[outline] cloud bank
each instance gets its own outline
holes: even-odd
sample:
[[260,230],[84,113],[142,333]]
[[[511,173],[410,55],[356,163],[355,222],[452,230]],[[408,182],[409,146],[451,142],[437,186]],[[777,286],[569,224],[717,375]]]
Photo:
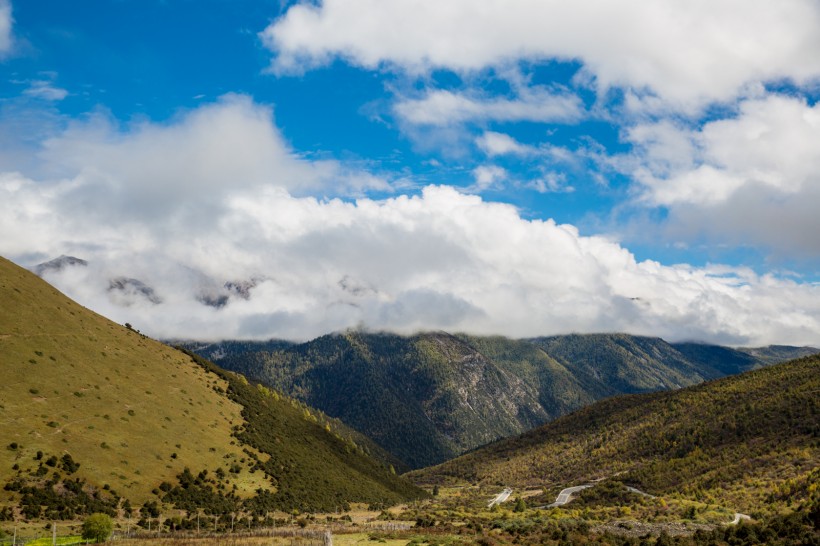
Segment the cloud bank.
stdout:
[[[516,208],[440,185],[427,186],[419,195],[349,199],[362,187],[390,188],[386,182],[338,163],[306,160],[290,150],[273,121],[270,109],[242,96],[230,96],[161,124],[116,125],[101,114],[76,123],[44,142],[41,152],[42,171],[35,175],[13,172],[0,173],[0,253],[28,266],[66,253],[87,260],[88,264],[45,274],[47,279],[86,306],[157,337],[213,338],[306,338],[354,326],[403,332],[438,329],[520,337],[580,331],[616,331],[735,344],[820,344],[820,287],[786,278],[756,274],[743,268],[672,266],[637,259],[625,248],[607,238],[583,236],[573,226],[523,218]],[[488,135],[487,149],[510,151],[514,143],[496,135]],[[305,188],[338,197],[318,198],[306,195]]]
[[601,93],[613,88],[623,88],[638,97],[653,96],[678,109],[693,110],[711,102],[731,100],[759,82],[789,79],[800,85],[816,79],[820,71],[819,5],[812,0],[730,0],[717,3],[706,0],[676,0],[660,3],[649,0],[563,2],[556,0],[515,0],[504,2],[476,2],[472,0],[437,2],[358,0],[325,0],[319,4],[303,2],[292,7],[259,35],[275,56],[272,67],[277,72],[296,72],[330,63],[336,57],[368,69],[386,66],[417,73],[443,68],[466,72],[528,60],[536,62],[551,59],[580,62],[584,67],[579,77],[589,80]]

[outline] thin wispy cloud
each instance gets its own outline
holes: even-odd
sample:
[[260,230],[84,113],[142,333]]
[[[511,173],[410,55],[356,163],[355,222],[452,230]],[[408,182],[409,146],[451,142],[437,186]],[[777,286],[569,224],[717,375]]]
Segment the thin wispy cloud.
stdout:
[[403,99],[397,102],[394,107],[395,113],[404,121],[412,124],[437,126],[473,122],[489,121],[510,122],[525,121],[570,123],[579,119],[582,115],[583,106],[577,97],[567,94],[555,94],[541,90],[534,90],[513,99],[501,98],[472,97],[462,94],[444,90],[435,90],[418,99]]
[[68,91],[59,87],[54,86],[52,81],[47,80],[37,80],[30,82],[29,86],[22,93],[27,96],[48,101],[58,101],[62,100],[68,96]]
[[538,149],[532,146],[524,145],[517,141],[509,135],[491,131],[486,131],[476,139],[477,146],[485,153],[489,156],[512,155],[527,156],[534,155],[539,153]]

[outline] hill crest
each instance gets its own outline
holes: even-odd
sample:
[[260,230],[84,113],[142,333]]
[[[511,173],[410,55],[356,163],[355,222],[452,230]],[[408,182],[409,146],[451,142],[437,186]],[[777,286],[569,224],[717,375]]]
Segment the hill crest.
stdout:
[[[86,495],[96,492],[122,508],[123,498],[134,503],[163,500],[165,492],[157,489],[161,483],[175,484],[186,468],[221,476],[218,482],[203,487],[224,492],[240,504],[258,497],[261,490],[270,507],[331,510],[346,502],[392,503],[424,494],[391,473],[389,468],[371,459],[340,425],[303,404],[249,383],[242,377],[150,339],[129,328],[117,325],[73,302],[28,271],[0,257],[0,370],[0,435],[5,443],[0,450],[0,482],[12,485],[0,494],[0,504],[25,502],[27,486],[47,496],[77,479]],[[45,464],[53,457],[58,460],[67,455],[74,463]],[[52,515],[69,517],[68,510]]]

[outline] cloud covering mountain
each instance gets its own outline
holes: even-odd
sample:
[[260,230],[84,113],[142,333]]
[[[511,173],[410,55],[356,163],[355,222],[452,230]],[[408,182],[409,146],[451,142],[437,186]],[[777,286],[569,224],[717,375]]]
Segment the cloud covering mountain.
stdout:
[[[168,337],[280,337],[300,339],[354,326],[410,332],[433,329],[525,336],[578,331],[621,331],[740,344],[817,343],[820,288],[740,268],[675,266],[637,260],[626,248],[603,237],[582,236],[574,226],[526,219],[511,205],[490,202],[447,186],[427,186],[419,195],[357,200],[293,195],[334,180],[336,165],[301,160],[285,148],[267,109],[237,95],[181,117],[168,126],[142,125],[118,131],[93,119],[46,143],[47,167],[64,174],[50,182],[7,173],[0,184],[0,231],[10,235],[3,251],[25,257],[34,248],[45,257],[65,251],[89,261],[89,266],[46,273],[46,278],[86,305],[156,335]],[[232,298],[223,306],[202,306],[200,295],[206,287],[259,278],[248,299]],[[110,278],[135,278],[153,288],[153,298],[130,298],[127,306],[111,295]]]
[[[0,253],[29,267],[65,254],[88,261],[88,267],[47,271],[43,276],[86,306],[155,336],[194,338],[305,338],[352,327],[410,332],[435,329],[517,337],[576,332],[616,331],[727,344],[820,344],[820,249],[817,241],[820,174],[820,7],[812,1],[692,2],[504,2],[426,3],[331,0],[287,5],[271,18],[208,2],[225,17],[208,17],[210,34],[181,28],[204,29],[196,13],[176,5],[141,7],[104,3],[111,25],[143,16],[161,22],[144,57],[131,48],[146,26],[87,26],[82,14],[57,13],[74,33],[47,33],[49,13],[15,3],[14,31],[45,52],[2,61],[14,73],[0,111]],[[104,77],[57,54],[82,47],[98,56]],[[11,51],[12,4],[0,1],[0,56]],[[238,39],[245,49],[225,50],[226,65],[207,48],[235,46]],[[253,70],[242,64],[246,58],[259,58]]]

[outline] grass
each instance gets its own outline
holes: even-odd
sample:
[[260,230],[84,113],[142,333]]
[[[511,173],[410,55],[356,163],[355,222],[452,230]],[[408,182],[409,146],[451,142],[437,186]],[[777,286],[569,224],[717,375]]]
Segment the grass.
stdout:
[[353,533],[349,534],[339,534],[333,536],[333,542],[334,546],[374,545],[397,546],[404,546],[408,544],[408,538],[382,538],[370,533]]
[[[213,470],[245,455],[238,445],[232,445],[231,428],[242,422],[240,406],[214,391],[226,383],[193,363],[185,355],[93,313],[75,303],[29,273],[0,258],[0,308],[13,312],[0,314],[0,439],[0,479],[5,483],[16,463],[23,472],[37,467],[36,451],[58,455],[69,452],[82,462],[77,475],[101,487],[105,484],[138,504],[151,496],[151,489],[164,480],[171,481],[186,465]],[[234,480],[241,493],[248,493],[266,484],[260,472],[253,476],[244,471]],[[6,448],[13,442],[19,444],[16,450]]]
[[[129,326],[120,326],[76,304],[28,271],[0,258],[0,382],[0,486],[14,481],[14,486],[0,492],[0,511],[19,501],[22,517],[70,518],[87,510],[97,492],[107,500],[125,497],[135,509],[164,495],[187,467],[195,475],[207,470],[210,482],[163,499],[187,510],[254,511],[297,508],[303,511],[331,510],[355,501],[386,505],[425,494],[370,457],[348,438],[340,435],[316,413],[296,401],[251,384],[240,375],[220,369],[207,361],[147,338]],[[85,508],[64,505],[67,474],[84,482]],[[80,467],[63,470],[48,460],[58,461],[68,454]],[[35,497],[24,491],[30,484],[43,491]],[[114,512],[112,505],[94,509]],[[239,507],[241,499],[250,501]]]
[[[72,536],[64,536],[56,538],[56,546],[67,546],[79,544],[86,544],[86,540],[79,535]],[[27,546],[52,546],[53,542],[52,537],[43,537],[26,543]]]

